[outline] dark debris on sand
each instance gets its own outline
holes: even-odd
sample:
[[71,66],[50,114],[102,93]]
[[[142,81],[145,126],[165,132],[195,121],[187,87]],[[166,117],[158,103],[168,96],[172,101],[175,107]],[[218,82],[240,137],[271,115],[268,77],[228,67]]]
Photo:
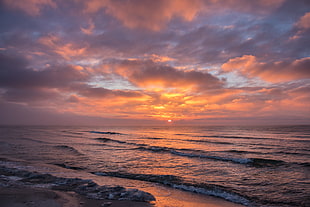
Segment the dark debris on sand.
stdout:
[[69,178],[57,177],[50,174],[43,174],[36,172],[32,172],[24,170],[13,168],[8,168],[0,165],[0,185],[3,187],[9,187],[13,185],[30,186],[38,186],[38,184],[47,184],[48,187],[53,190],[68,191],[72,191],[91,199],[99,199],[120,200],[137,201],[146,202],[155,201],[155,197],[149,193],[136,189],[127,189],[123,187],[119,186],[112,187],[108,186],[101,186],[97,184],[91,180],[82,179],[78,178]]

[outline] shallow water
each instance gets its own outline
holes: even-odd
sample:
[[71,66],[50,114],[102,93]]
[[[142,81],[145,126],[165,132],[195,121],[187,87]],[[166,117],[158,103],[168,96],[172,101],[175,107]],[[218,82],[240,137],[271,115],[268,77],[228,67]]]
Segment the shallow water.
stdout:
[[71,169],[78,173],[90,172],[95,176],[107,176],[128,179],[134,181],[138,180],[158,184],[162,184],[168,187],[220,197],[233,202],[251,206],[310,206],[310,126],[256,127],[184,127],[176,126],[154,127],[12,127],[2,127],[0,129],[0,143],[1,155],[42,163],[53,164],[65,168]]

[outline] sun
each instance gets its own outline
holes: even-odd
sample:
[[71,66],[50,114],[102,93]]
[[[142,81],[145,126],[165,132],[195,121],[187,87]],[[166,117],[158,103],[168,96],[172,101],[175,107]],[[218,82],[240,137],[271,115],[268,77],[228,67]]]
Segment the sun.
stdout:
[[172,123],[172,120],[167,120],[168,123]]

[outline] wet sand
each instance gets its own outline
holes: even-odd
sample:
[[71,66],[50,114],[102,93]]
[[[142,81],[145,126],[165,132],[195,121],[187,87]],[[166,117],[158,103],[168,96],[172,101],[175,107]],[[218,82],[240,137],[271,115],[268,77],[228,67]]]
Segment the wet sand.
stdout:
[[[171,197],[161,198],[155,202],[151,203],[143,202],[128,201],[108,200],[101,200],[89,199],[83,196],[77,194],[73,192],[67,192],[51,190],[42,188],[12,187],[0,187],[0,195],[1,207],[106,207],[110,206],[113,207],[150,207],[154,206],[179,207],[189,207],[193,206],[198,207],[242,207],[242,205],[236,204],[219,199],[206,196],[204,200],[199,199],[195,199],[195,196],[184,196],[187,192],[180,191],[178,195],[174,195]],[[176,196],[181,196],[177,201]]]
[[71,192],[65,192],[49,190],[50,189],[19,187],[11,187],[5,188],[1,187],[0,190],[0,195],[1,207],[101,207],[105,206],[120,207],[147,207],[151,206],[151,204],[143,202],[126,201],[106,200],[100,200],[88,199],[75,193]]
[[199,207],[241,207],[241,205],[235,204],[228,202],[219,200],[216,198],[207,198],[204,203],[200,200],[187,200],[179,196],[179,200],[172,199],[168,202],[166,202],[170,199],[166,199],[165,202],[162,200],[158,202],[151,203],[143,202],[128,201],[106,200],[101,200],[89,199],[77,194],[73,192],[65,192],[39,188],[30,188],[10,187],[6,188],[0,187],[0,195],[1,207],[109,207],[107,206],[116,207],[149,207],[154,206],[179,207],[188,207],[192,206]]
[[[119,207],[152,207],[150,206],[159,207],[193,207],[191,206],[199,207],[244,207],[243,205],[232,203],[219,198],[184,191],[161,185],[152,185],[152,187],[143,187],[141,190],[151,193],[156,199],[156,201],[146,202],[142,202],[126,200],[109,200],[105,199],[103,200],[91,199],[70,190],[65,190],[51,189],[43,185],[37,183],[36,185],[22,184],[14,181],[14,176],[10,175],[13,180],[7,181],[8,175],[0,173],[0,195],[1,207],[98,207],[106,206]],[[19,166],[34,168],[35,164],[27,162],[13,160],[6,158],[2,158],[2,166],[11,168],[13,166]],[[105,178],[96,176],[89,174],[92,177],[87,177],[86,173],[83,177],[89,178],[101,185],[108,184],[107,180],[112,178]],[[126,182],[126,179],[113,178],[113,182],[122,185]],[[46,165],[55,169],[65,170],[54,166]],[[137,183],[142,181],[133,181]],[[41,168],[35,168],[38,170]]]

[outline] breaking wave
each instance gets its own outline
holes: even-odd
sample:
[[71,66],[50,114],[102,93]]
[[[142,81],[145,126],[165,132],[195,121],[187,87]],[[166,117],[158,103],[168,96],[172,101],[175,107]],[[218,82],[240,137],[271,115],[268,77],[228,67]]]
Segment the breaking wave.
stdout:
[[55,148],[68,151],[69,152],[71,152],[78,155],[82,155],[82,153],[78,151],[78,150],[73,147],[65,145],[57,145],[53,147],[55,147]]
[[91,172],[94,174],[100,176],[107,176],[123,178],[158,183],[166,185],[174,188],[201,194],[209,195],[218,197],[223,198],[229,201],[245,205],[249,205],[250,201],[246,197],[241,195],[233,190],[226,187],[217,185],[201,183],[190,183],[182,180],[180,177],[172,175],[165,175],[143,174],[138,174],[118,172]]
[[115,135],[127,135],[122,133],[117,132],[113,132],[107,131],[108,132],[94,131],[87,131],[90,133],[102,134]]
[[96,140],[103,142],[113,142],[125,144],[128,142],[113,139],[107,138],[96,138]]

